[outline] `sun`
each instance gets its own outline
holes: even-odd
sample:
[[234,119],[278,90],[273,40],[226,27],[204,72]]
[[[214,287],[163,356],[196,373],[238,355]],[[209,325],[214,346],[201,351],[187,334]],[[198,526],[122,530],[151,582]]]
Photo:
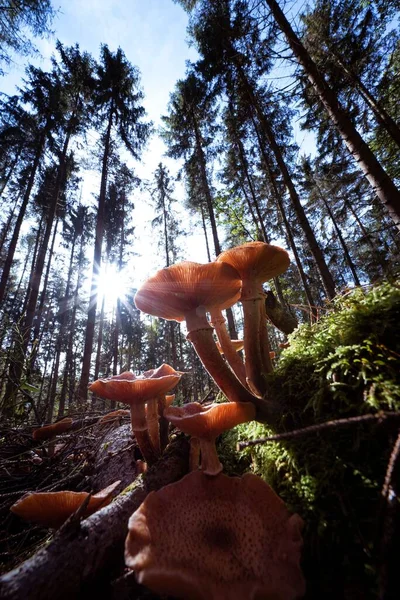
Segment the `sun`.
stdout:
[[105,307],[106,310],[112,310],[116,305],[118,300],[124,301],[129,291],[132,287],[132,283],[129,279],[124,268],[120,272],[115,264],[103,264],[98,276],[97,285],[98,302],[102,303],[104,297]]

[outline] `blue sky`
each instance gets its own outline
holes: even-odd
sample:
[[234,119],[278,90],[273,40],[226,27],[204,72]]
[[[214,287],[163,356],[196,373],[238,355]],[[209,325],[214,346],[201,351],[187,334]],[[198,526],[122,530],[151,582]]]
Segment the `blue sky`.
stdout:
[[[54,36],[49,39],[37,39],[35,43],[42,57],[14,57],[14,64],[7,75],[0,80],[0,90],[12,95],[21,82],[26,64],[33,63],[44,69],[50,68],[50,58],[54,51],[56,38],[67,46],[78,43],[82,49],[90,52],[95,59],[99,58],[100,44],[107,43],[112,52],[120,46],[131,63],[138,67],[141,73],[141,82],[145,97],[143,102],[149,119],[158,127],[160,123],[160,115],[166,114],[169,97],[175,86],[177,80],[185,76],[186,60],[196,60],[196,53],[186,42],[187,15],[182,8],[171,0],[61,0],[53,5],[59,11],[53,23]],[[150,221],[154,217],[148,195],[140,198],[135,194],[135,210],[134,219],[137,224],[137,242],[134,249],[146,260],[135,260],[135,284],[154,272],[154,268],[158,268],[157,245],[150,227]],[[180,165],[162,156],[167,148],[155,134],[150,141],[141,163],[128,159],[129,164],[141,178],[150,178],[160,161],[167,165],[173,175]],[[188,242],[184,242],[185,258],[206,263],[205,243],[199,228],[190,220],[187,225],[191,232]],[[83,200],[94,202],[99,189],[99,172],[87,173],[83,186]],[[182,198],[183,194],[182,186],[177,185],[175,197]],[[95,141],[95,137],[89,133],[88,144]]]

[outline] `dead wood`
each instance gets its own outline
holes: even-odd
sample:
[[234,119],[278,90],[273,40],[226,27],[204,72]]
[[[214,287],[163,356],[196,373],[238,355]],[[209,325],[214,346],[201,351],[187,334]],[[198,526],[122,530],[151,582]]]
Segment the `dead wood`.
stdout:
[[134,440],[130,423],[125,425],[119,426],[115,423],[109,423],[101,430],[101,435],[104,435],[103,439],[94,461],[94,474],[91,478],[91,489],[96,491],[102,489],[118,479],[122,482],[122,488],[124,488],[135,478],[138,473],[136,465],[135,454],[135,448],[138,448]]
[[285,307],[278,302],[271,290],[266,292],[265,304],[266,314],[273,324],[281,331],[287,335],[293,332],[298,325],[298,322],[295,316]]
[[4,600],[39,600],[55,598],[61,600],[79,596],[80,590],[96,579],[97,575],[115,564],[115,558],[120,559],[123,543],[127,534],[127,523],[130,516],[140,505],[150,491],[158,489],[181,478],[188,470],[188,444],[183,436],[179,436],[169,446],[161,459],[145,475],[140,477],[111,504],[80,523],[76,523],[72,517],[55,536],[48,546],[41,549],[33,556],[13,570],[0,578],[0,597]]

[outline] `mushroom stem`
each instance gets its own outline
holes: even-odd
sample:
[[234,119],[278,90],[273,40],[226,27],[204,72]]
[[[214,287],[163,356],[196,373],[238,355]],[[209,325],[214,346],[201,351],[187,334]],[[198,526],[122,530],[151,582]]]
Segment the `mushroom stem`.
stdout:
[[222,471],[223,467],[219,460],[216,448],[215,439],[200,438],[201,462],[201,467],[204,474],[214,476]]
[[260,304],[260,344],[261,354],[263,366],[263,371],[266,373],[271,373],[273,370],[273,366],[270,354],[270,345],[267,326],[267,317],[265,307],[265,302],[263,298]]
[[198,470],[199,466],[200,458],[200,442],[199,438],[195,437],[191,437],[190,442],[189,465],[189,472],[193,471]]
[[159,426],[158,403],[157,397],[147,402],[147,422],[149,434],[155,452],[159,455],[161,454],[160,437]]
[[158,397],[158,403],[159,425],[160,444],[161,454],[169,443],[168,431],[169,433],[169,422],[163,415],[164,410],[167,405],[164,394]]
[[232,402],[251,402],[258,406],[263,400],[252,395],[248,389],[244,388],[232,371],[229,368],[221,356],[214,341],[211,326],[206,328],[188,332],[187,338],[193,345],[197,353],[205,368],[228,399]]
[[241,359],[232,343],[225,325],[225,320],[220,310],[211,311],[211,322],[214,328],[223,353],[228,363],[243,386],[247,387],[246,378],[246,373],[244,365]]
[[265,378],[265,371],[262,358],[260,343],[260,332],[261,326],[260,305],[263,301],[263,297],[259,296],[255,298],[241,299],[242,303],[244,316],[244,337],[245,363],[246,375],[250,386],[256,390],[262,395],[265,393],[267,388]]
[[143,431],[139,431],[135,430],[133,432],[140,450],[144,459],[148,464],[150,466],[157,462],[158,458],[151,441],[148,430]]
[[154,464],[158,458],[152,443],[147,426],[145,408],[145,404],[141,404],[137,405],[131,405],[131,423],[134,436],[145,461],[150,465]]

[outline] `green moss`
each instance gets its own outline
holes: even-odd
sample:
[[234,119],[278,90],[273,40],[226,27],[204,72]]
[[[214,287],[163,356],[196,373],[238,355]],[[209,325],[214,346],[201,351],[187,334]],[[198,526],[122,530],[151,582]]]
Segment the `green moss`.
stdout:
[[138,474],[134,481],[125,488],[119,495],[119,496],[123,496],[128,494],[133,491],[137,488],[141,487],[143,484],[143,475],[139,475]]
[[[263,477],[279,494],[293,511],[299,512],[305,521],[305,567],[309,584],[309,597],[352,597],[350,590],[357,589],[357,597],[373,598],[376,591],[376,567],[380,532],[377,519],[381,508],[380,492],[397,430],[390,422],[383,425],[369,422],[330,429],[283,441],[264,444],[245,449],[238,458],[247,460],[253,471]],[[282,404],[282,417],[277,430],[273,432],[257,422],[238,427],[231,442],[231,453],[235,450],[237,440],[249,440],[334,419],[400,409],[400,289],[398,285],[386,283],[365,292],[360,289],[336,299],[325,316],[316,325],[299,327],[290,337],[290,347],[283,352],[276,370],[269,378],[269,396]]]

